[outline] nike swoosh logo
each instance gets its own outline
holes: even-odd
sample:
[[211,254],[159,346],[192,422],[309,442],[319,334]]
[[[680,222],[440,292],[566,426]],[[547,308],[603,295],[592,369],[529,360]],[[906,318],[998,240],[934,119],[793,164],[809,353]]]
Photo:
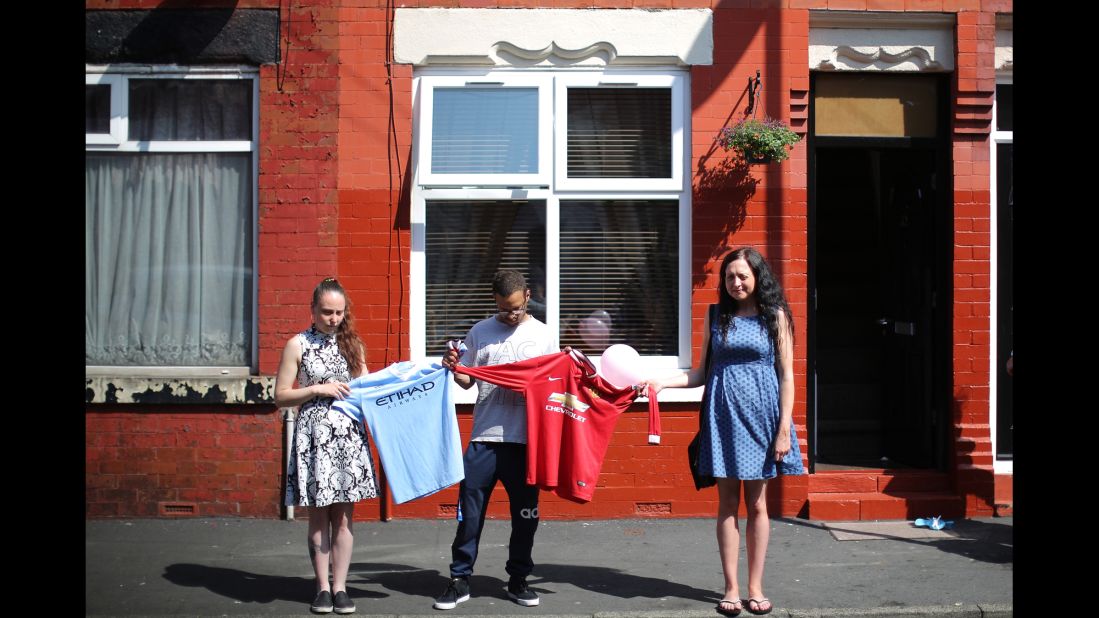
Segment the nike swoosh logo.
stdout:
[[549,382],[550,381],[554,381],[561,380],[564,378],[560,377],[548,377]]

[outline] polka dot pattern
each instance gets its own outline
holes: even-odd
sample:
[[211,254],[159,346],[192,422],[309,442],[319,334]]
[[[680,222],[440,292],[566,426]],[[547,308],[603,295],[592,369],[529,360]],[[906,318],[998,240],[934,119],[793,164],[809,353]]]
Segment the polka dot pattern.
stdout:
[[716,477],[749,480],[771,479],[778,474],[794,475],[804,474],[795,428],[791,427],[792,450],[777,464],[771,455],[780,417],[778,380],[775,368],[775,355],[763,316],[736,317],[724,338],[718,323],[711,326],[711,370],[707,378],[699,461],[700,472]]

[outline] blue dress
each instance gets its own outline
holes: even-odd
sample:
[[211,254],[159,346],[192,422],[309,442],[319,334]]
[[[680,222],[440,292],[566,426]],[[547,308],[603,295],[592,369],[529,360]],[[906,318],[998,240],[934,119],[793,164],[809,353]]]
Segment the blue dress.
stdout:
[[722,336],[719,320],[711,322],[711,369],[707,378],[700,445],[699,472],[719,478],[734,478],[742,480],[772,479],[778,473],[790,475],[804,474],[796,433],[791,425],[791,449],[781,462],[774,462],[773,448],[780,418],[779,385],[775,365],[775,354],[763,316],[734,317],[726,336]]

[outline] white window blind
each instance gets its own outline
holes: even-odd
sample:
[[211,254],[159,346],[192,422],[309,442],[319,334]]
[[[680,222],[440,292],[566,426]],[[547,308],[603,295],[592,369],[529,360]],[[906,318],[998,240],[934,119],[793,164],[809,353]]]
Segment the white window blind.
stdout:
[[427,355],[442,355],[447,340],[463,338],[473,324],[496,313],[491,283],[494,275],[500,269],[515,269],[524,273],[533,293],[528,308],[533,316],[545,322],[545,300],[546,210],[544,201],[486,201],[427,201],[426,208],[425,249],[426,257],[426,335]]
[[434,90],[431,171],[436,174],[497,174],[501,173],[524,174],[538,172],[538,91],[533,88],[438,88]]
[[567,162],[569,178],[671,178],[672,162],[671,95],[670,88],[568,88]]
[[604,201],[561,201],[560,268],[561,344],[577,347],[586,353],[599,354],[609,345],[619,343],[631,345],[642,355],[671,356],[677,354],[678,224],[678,200],[608,200]]

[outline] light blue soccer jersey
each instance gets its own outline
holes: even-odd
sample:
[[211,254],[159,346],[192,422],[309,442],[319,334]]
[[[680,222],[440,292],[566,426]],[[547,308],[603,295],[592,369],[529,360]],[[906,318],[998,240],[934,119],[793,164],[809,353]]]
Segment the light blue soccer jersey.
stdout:
[[351,393],[345,399],[335,401],[331,406],[367,426],[374,440],[394,501],[398,504],[429,495],[461,481],[464,477],[461,443],[452,395],[450,372],[438,364],[422,364],[411,361],[402,361],[350,381]]

